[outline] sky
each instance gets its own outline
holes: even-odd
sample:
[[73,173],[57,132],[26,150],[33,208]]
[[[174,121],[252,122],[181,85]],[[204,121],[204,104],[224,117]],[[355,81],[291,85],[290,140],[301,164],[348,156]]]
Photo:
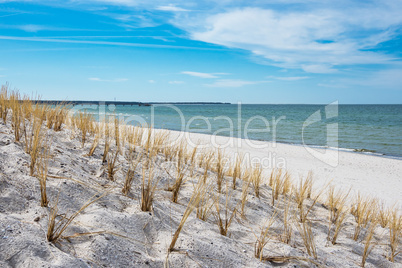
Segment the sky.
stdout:
[[0,82],[31,96],[39,95],[42,99],[57,100],[104,100],[158,102],[204,101],[281,104],[286,103],[305,104],[325,104],[337,101],[341,104],[402,104],[402,0],[337,1],[329,0],[232,0],[185,1],[145,0],[52,0],[18,1],[0,0]]

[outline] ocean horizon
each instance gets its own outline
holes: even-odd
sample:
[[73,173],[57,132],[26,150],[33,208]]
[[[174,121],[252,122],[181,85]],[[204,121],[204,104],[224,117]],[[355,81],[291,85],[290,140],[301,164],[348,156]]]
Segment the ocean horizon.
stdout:
[[94,115],[97,120],[106,116],[116,115],[130,125],[151,125],[155,128],[235,137],[256,140],[319,147],[331,148],[359,153],[402,159],[402,108],[402,104],[334,104],[330,105],[318,104],[206,104],[199,105],[188,104],[158,104],[150,106],[105,105],[76,105],[73,110],[86,110]]

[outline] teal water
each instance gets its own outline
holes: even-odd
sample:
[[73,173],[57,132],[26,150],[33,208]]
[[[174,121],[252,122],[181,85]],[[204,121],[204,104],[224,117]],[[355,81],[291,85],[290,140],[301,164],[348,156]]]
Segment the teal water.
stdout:
[[[138,125],[145,122],[152,125],[156,128],[163,128],[173,130],[182,130],[201,133],[231,136],[260,140],[294,144],[304,144],[328,147],[336,147],[341,149],[402,158],[402,105],[338,105],[337,109],[326,112],[325,105],[241,105],[240,111],[238,105],[215,105],[177,105],[173,107],[156,105],[150,107],[142,106],[112,106],[100,109],[100,113],[93,107],[87,110],[97,116],[116,113],[130,124]],[[302,128],[313,114],[317,120],[309,125]],[[261,131],[245,131],[246,127],[250,129]]]

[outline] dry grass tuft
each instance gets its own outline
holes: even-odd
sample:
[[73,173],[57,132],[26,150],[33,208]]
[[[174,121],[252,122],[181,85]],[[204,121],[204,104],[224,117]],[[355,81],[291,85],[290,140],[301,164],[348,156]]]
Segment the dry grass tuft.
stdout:
[[35,172],[36,163],[40,154],[40,151],[42,146],[44,142],[44,135],[42,129],[42,120],[40,119],[35,118],[33,122],[32,129],[32,136],[25,142],[27,142],[28,154],[29,152],[31,158],[30,165],[30,175],[33,176]]
[[90,150],[87,155],[88,156],[92,156],[94,153],[96,149],[99,144],[100,134],[101,133],[97,132],[93,140],[93,142],[91,146]]
[[226,187],[225,202],[225,208],[223,213],[223,215],[221,210],[219,196],[217,202],[215,202],[216,213],[214,214],[216,219],[217,224],[221,235],[226,236],[228,235],[228,230],[236,214],[237,210],[237,206],[231,206],[231,199],[232,195],[229,195],[229,187]]
[[136,157],[134,159],[130,159],[129,162],[129,168],[127,172],[124,184],[122,189],[122,193],[127,196],[131,189],[135,173],[135,171],[137,167],[142,160],[143,156],[143,153],[138,153]]
[[[141,197],[141,210],[144,211],[152,211],[153,200],[159,180],[157,180],[154,184],[154,176],[153,172],[154,172],[152,163],[149,158],[147,160],[148,164],[143,164],[142,169],[142,176]],[[146,181],[146,166],[148,170],[148,178]]]
[[104,142],[105,142],[104,146],[104,150],[102,159],[102,163],[105,163],[109,152],[110,146],[110,141],[109,126],[106,122],[105,125],[105,129]]
[[217,188],[219,193],[223,192],[222,191],[222,185],[224,178],[225,173],[224,170],[224,157],[222,152],[219,148],[217,151],[217,155],[215,169],[217,176]]
[[242,185],[241,200],[240,207],[241,205],[240,213],[242,217],[245,217],[245,213],[247,200],[248,196],[248,190],[251,183],[251,182],[248,178],[247,181],[244,177]]
[[303,221],[303,222],[296,225],[299,232],[302,238],[305,247],[308,254],[316,259],[317,259],[317,255],[316,246],[315,242],[314,235],[311,228],[311,223],[308,221]]
[[253,185],[254,191],[257,198],[260,198],[260,189],[262,182],[263,177],[262,176],[262,169],[261,165],[260,165],[253,168],[251,173],[251,177],[250,179]]
[[371,223],[369,229],[368,229],[366,237],[364,241],[364,250],[363,250],[361,266],[364,267],[367,259],[369,255],[374,248],[377,244],[377,242],[372,243],[371,240],[373,239],[375,231],[376,225],[377,227],[377,223],[378,222],[374,221],[372,222]]
[[391,251],[389,257],[390,262],[394,262],[394,258],[399,254],[402,252],[402,250],[398,251],[398,247],[400,244],[400,240],[402,229],[402,217],[397,209],[395,209],[390,213],[389,222],[390,243],[390,249]]
[[169,244],[168,252],[170,252],[174,250],[174,248],[175,244],[184,225],[186,221],[192,212],[199,204],[205,191],[205,188],[207,188],[206,184],[203,183],[201,179],[199,181],[196,188],[195,188],[193,193],[184,213],[177,230],[176,230],[174,234],[170,246]]
[[216,202],[217,202],[217,198],[212,195],[214,194],[211,193],[213,189],[213,185],[212,184],[202,188],[201,197],[200,201],[197,207],[196,212],[197,218],[201,219],[199,220],[207,221],[211,214],[213,213],[212,209]]
[[260,235],[258,238],[256,235],[256,240],[257,238],[254,248],[254,254],[256,258],[258,258],[261,262],[263,259],[263,250],[270,238],[268,234],[270,229],[274,222],[276,217],[276,213],[274,213],[266,222],[262,228],[261,229]]
[[379,223],[382,228],[386,228],[388,225],[390,218],[392,210],[393,209],[387,208],[386,208],[384,203],[381,203],[381,204],[378,210],[378,215],[377,215],[379,222]]
[[281,241],[284,243],[289,244],[292,238],[293,234],[293,230],[292,225],[290,221],[291,219],[291,214],[290,216],[291,210],[291,199],[289,196],[288,198],[284,199],[284,203],[283,222],[283,231],[281,237]]
[[303,223],[307,220],[308,215],[311,211],[321,195],[325,190],[328,185],[324,186],[321,190],[312,201],[311,205],[308,207],[304,208],[304,202],[306,199],[311,197],[313,181],[312,176],[310,171],[308,175],[305,180],[301,179],[300,180],[299,186],[294,189],[294,195],[299,211],[299,221]]
[[87,137],[88,134],[93,130],[93,126],[94,120],[93,116],[85,111],[86,112],[82,112],[80,111],[74,118],[75,123],[77,127],[77,128],[81,130],[81,146],[84,147]]
[[284,175],[281,169],[273,169],[270,176],[269,183],[271,187],[272,191],[272,203],[273,207],[275,204],[275,200],[278,200],[280,194],[286,195],[287,194],[291,191],[291,188],[292,184],[290,178],[290,176],[286,171]]
[[47,241],[55,243],[59,241],[59,240],[63,238],[63,234],[67,228],[74,220],[79,214],[89,206],[106,195],[106,193],[99,196],[98,194],[93,196],[77,211],[69,217],[66,217],[62,215],[58,215],[58,202],[59,198],[58,196],[55,205],[51,208],[51,212],[49,215],[47,235]]
[[355,218],[356,223],[355,231],[353,236],[353,240],[357,241],[362,227],[366,227],[368,223],[376,218],[378,204],[376,199],[363,198],[359,193],[354,204],[351,209],[351,213]]
[[233,167],[232,176],[233,180],[232,181],[232,187],[234,191],[236,188],[236,182],[237,178],[241,179],[241,172],[242,172],[241,168],[241,164],[243,157],[238,153],[237,152],[235,163]]
[[113,157],[109,158],[107,162],[107,167],[108,179],[112,181],[115,181],[115,175],[118,171],[118,165],[117,160],[119,152],[118,148],[116,148],[116,151]]
[[38,170],[37,175],[40,183],[41,201],[41,203],[40,201],[42,207],[47,207],[49,202],[47,196],[46,185],[48,173],[48,164],[50,153],[49,154],[50,147],[49,143],[45,141],[45,146],[40,154],[38,166]]

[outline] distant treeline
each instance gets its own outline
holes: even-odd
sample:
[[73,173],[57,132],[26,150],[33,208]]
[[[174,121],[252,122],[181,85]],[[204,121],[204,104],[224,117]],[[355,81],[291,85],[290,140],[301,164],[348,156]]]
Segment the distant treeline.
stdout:
[[213,102],[150,102],[146,103],[142,102],[120,101],[71,101],[51,100],[36,100],[35,103],[46,104],[55,105],[59,104],[80,105],[100,105],[98,104],[107,105],[123,105],[134,106],[132,105],[141,106],[146,106],[166,104],[179,105],[208,105],[214,104],[212,105],[221,104],[229,104],[231,103]]

